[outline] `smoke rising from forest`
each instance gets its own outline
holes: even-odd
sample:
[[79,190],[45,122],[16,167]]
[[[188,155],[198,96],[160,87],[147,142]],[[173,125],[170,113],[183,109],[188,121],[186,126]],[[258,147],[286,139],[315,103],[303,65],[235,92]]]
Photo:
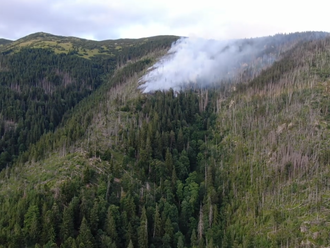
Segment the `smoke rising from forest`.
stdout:
[[210,40],[199,38],[181,38],[173,44],[167,54],[163,57],[153,66],[148,71],[140,80],[140,88],[145,93],[152,92],[158,90],[167,90],[171,88],[177,91],[184,89],[189,86],[196,87],[208,87],[214,85],[219,85],[222,81],[235,80],[250,79],[259,74],[260,71],[271,65],[283,54],[299,42],[327,37],[330,34],[323,32],[304,32],[302,33],[280,34],[272,36],[251,39],[231,40],[224,41]]
[[239,40],[225,41],[209,40],[198,38],[180,38],[177,42],[173,43],[171,48],[166,55],[157,62],[139,81],[143,83],[140,87],[144,93],[152,92],[158,90],[167,90],[171,88],[175,90],[181,90],[187,86],[206,87],[214,84],[218,84],[222,80],[230,79],[237,74],[237,70],[245,66],[244,63],[248,62],[258,50],[255,45],[247,40]]

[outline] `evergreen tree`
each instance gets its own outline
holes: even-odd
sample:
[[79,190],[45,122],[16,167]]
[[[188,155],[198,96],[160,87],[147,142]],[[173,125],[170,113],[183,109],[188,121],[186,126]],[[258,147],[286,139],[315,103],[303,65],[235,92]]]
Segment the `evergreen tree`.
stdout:
[[138,242],[139,248],[147,248],[148,246],[148,228],[146,212],[145,206],[144,208],[143,206],[142,213],[140,220],[140,224],[138,232]]
[[99,201],[95,200],[92,208],[90,214],[90,223],[91,231],[93,235],[96,235],[98,229],[99,217],[99,213],[98,202]]
[[177,148],[180,153],[184,148],[184,138],[182,129],[180,128],[178,135],[177,142]]
[[197,239],[196,231],[194,228],[191,235],[190,243],[192,247],[197,247],[198,244]]
[[30,241],[30,243],[37,243],[37,239],[38,241],[40,231],[39,226],[39,210],[37,206],[36,205],[32,205],[28,208],[27,212],[24,217],[24,231],[26,239]]
[[70,237],[73,237],[74,228],[73,215],[73,210],[71,206],[69,206],[65,208],[63,212],[63,217],[61,229],[61,234],[62,240],[66,240]]
[[154,224],[153,237],[161,237],[162,231],[162,223],[159,211],[159,208],[157,204],[156,206],[154,218]]
[[76,242],[74,238],[70,237],[64,241],[61,245],[61,248],[71,248],[75,247],[77,248]]
[[131,241],[130,239],[129,244],[127,248],[134,248],[132,240]]
[[118,237],[117,231],[116,228],[116,224],[111,207],[111,205],[108,209],[108,211],[106,219],[106,234],[114,241],[116,241]]
[[79,248],[93,248],[94,246],[94,239],[89,227],[89,226],[85,217],[84,216],[79,230],[79,234],[77,238],[78,244],[79,244]]
[[177,248],[184,248],[184,238],[181,234],[178,239]]
[[169,148],[167,148],[165,159],[165,165],[168,172],[172,172],[173,166],[172,154],[170,152]]
[[23,238],[23,234],[21,228],[17,222],[14,227],[14,235],[12,237],[12,241],[13,247],[17,248],[22,246],[24,243]]

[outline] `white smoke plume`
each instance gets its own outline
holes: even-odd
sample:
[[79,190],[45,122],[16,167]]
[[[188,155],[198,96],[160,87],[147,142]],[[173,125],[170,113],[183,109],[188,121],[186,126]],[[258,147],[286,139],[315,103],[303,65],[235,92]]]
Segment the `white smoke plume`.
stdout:
[[222,82],[228,80],[241,80],[245,76],[249,79],[257,75],[263,69],[269,66],[284,53],[290,49],[296,44],[301,41],[324,38],[329,34],[322,32],[306,32],[302,33],[280,34],[272,36],[250,39],[220,41],[197,38],[182,38],[173,44],[168,53],[153,66],[148,71],[140,80],[140,89],[145,93],[152,92],[158,90],[167,90],[171,88],[177,92],[189,86],[198,87],[207,87],[213,85],[218,85]]
[[178,91],[189,85],[206,86],[216,84],[222,80],[231,78],[240,67],[245,63],[248,57],[250,61],[251,55],[255,52],[255,48],[247,42],[245,44],[237,41],[225,41],[207,40],[199,38],[182,38],[173,44],[167,55],[160,59],[154,66],[150,68],[146,75],[141,78],[139,82],[143,83],[140,87],[144,93],[152,92],[158,90],[167,90],[171,88]]

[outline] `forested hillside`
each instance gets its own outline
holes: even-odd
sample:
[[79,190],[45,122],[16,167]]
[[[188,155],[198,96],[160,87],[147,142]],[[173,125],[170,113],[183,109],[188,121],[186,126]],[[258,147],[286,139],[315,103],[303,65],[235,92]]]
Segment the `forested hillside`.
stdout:
[[0,46],[2,46],[11,42],[12,42],[12,41],[5,39],[0,38]]
[[[69,44],[74,48],[58,53],[57,50],[48,45],[50,39],[54,40],[56,36],[37,33],[21,39],[1,48],[0,63],[0,170],[12,163],[18,155],[23,153],[29,146],[37,141],[44,133],[53,132],[61,121],[65,113],[71,109],[79,102],[100,86],[102,82],[111,76],[116,68],[142,57],[151,52],[163,49],[170,46],[176,37],[154,37],[149,39],[124,41],[95,42],[89,41],[94,47],[89,49],[87,45],[82,48],[77,46],[81,41],[83,46],[87,41],[71,38],[60,40]],[[102,49],[103,44],[121,44],[121,48],[109,48],[104,55],[90,52],[96,49]],[[86,54],[91,53],[89,57],[79,55],[76,49],[83,49]],[[34,47],[34,41],[41,47]]]
[[[26,77],[8,78],[1,85],[14,95],[12,102],[17,102],[10,120],[3,118],[4,136],[9,132],[14,133],[22,119],[22,130],[31,122],[19,110],[21,95],[27,91],[26,99],[31,99],[32,116],[39,114],[38,109],[45,110],[53,96],[58,94],[63,112],[57,123],[26,144],[25,149],[15,153],[16,159],[14,164],[3,169],[0,175],[0,247],[11,247],[189,247],[327,247],[330,243],[329,209],[330,117],[330,38],[325,34],[305,33],[288,35],[278,43],[277,36],[265,38],[272,50],[255,56],[233,81],[206,88],[190,88],[180,92],[168,91],[143,94],[138,90],[139,78],[169,49],[170,37],[167,44],[160,41],[154,45],[141,44],[142,51],[127,52],[110,66],[112,60],[99,57],[84,59],[80,56],[54,52],[50,49],[28,48],[4,55],[2,65],[4,75],[10,75],[6,60],[29,54],[47,52],[48,56],[34,56],[44,63],[36,70],[31,61],[31,71],[48,76],[46,57],[67,59],[78,67],[68,66],[72,78],[86,85],[73,82],[74,90],[61,92],[66,89],[63,73],[57,76],[60,87],[52,86],[53,93],[47,92],[46,81],[30,80]],[[89,91],[66,109],[67,103],[77,98],[89,82]],[[259,63],[266,56],[272,55],[276,63]],[[31,97],[34,89],[40,89],[44,98]],[[5,144],[8,148],[15,147],[17,138],[11,143]],[[21,71],[17,74],[30,75],[29,69]],[[21,82],[17,91],[11,84]],[[83,70],[75,74],[75,68]],[[10,109],[6,104],[2,111]],[[42,107],[36,107],[43,101]]]

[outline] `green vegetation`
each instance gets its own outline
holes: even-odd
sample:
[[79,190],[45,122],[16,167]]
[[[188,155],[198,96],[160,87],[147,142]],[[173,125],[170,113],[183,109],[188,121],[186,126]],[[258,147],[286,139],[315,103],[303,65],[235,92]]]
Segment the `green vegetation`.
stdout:
[[[138,59],[153,51],[161,50],[170,45],[174,38],[162,39],[155,37],[148,44],[143,40],[132,41],[134,46],[104,57],[100,56],[93,56],[90,60],[77,55],[73,50],[67,54],[54,52],[51,48],[37,48],[33,45],[27,47],[26,43],[32,44],[37,38],[39,43],[46,42],[57,37],[44,34],[35,34],[8,45],[0,57],[0,170],[9,165],[32,144],[39,140],[42,135],[48,132],[53,132],[70,110],[79,102],[100,86],[102,82],[112,76],[116,67],[124,65],[129,61]],[[69,38],[67,42],[72,40],[76,43],[67,43],[73,46],[81,39]],[[23,157],[23,162],[28,158]],[[89,52],[96,49],[93,47]]]
[[[139,46],[121,47],[123,54],[111,63],[101,56],[85,60],[76,54],[71,55],[57,54],[49,49],[27,48],[3,57],[3,61],[33,55],[40,65],[36,70],[31,61],[26,69],[13,74],[22,74],[21,78],[10,81],[3,80],[4,87],[10,89],[8,82],[23,80],[37,71],[42,75],[52,75],[47,70],[48,60],[39,54],[47,52],[50,62],[60,58],[69,66],[72,60],[78,67],[68,66],[71,77],[86,82],[89,74],[82,74],[84,66],[95,69],[95,77],[88,93],[64,111],[56,126],[51,130],[43,131],[39,137],[27,144],[26,150],[16,154],[16,162],[0,172],[0,247],[209,247],[329,247],[329,218],[330,110],[330,73],[330,38],[302,41],[298,34],[298,41],[280,45],[284,52],[278,56],[282,59],[257,74],[258,57],[247,66],[246,75],[239,81],[212,89],[188,89],[183,92],[156,92],[144,95],[137,90],[138,80],[155,61],[166,52],[167,46],[150,38]],[[18,128],[19,119],[2,114],[5,142],[7,133]],[[30,91],[29,80],[19,86],[18,97]],[[63,85],[51,93],[40,91],[50,99],[58,91],[63,90]],[[4,75],[14,69],[3,65]],[[23,118],[22,128],[31,123]],[[29,97],[37,104],[43,100]],[[6,142],[8,149],[17,144]],[[82,89],[77,86],[74,91],[77,95]],[[19,113],[17,107],[8,112]]]
[[[179,37],[171,36],[161,36],[151,37],[148,39],[124,39],[114,40],[96,41],[70,37],[57,36],[41,32],[39,33],[32,34],[8,44],[3,42],[7,46],[0,47],[0,52],[9,53],[16,53],[25,48],[35,48],[50,49],[56,54],[67,54],[89,59],[101,56],[102,57],[114,57],[114,60],[120,54],[128,54],[134,58],[134,53],[138,50],[140,50],[144,48],[136,49],[137,47],[148,46],[151,51],[163,45],[163,48],[168,47],[169,43],[177,39]],[[0,44],[2,44],[1,40]]]
[[0,38],[0,47],[4,45],[12,42],[11,40],[4,39]]

